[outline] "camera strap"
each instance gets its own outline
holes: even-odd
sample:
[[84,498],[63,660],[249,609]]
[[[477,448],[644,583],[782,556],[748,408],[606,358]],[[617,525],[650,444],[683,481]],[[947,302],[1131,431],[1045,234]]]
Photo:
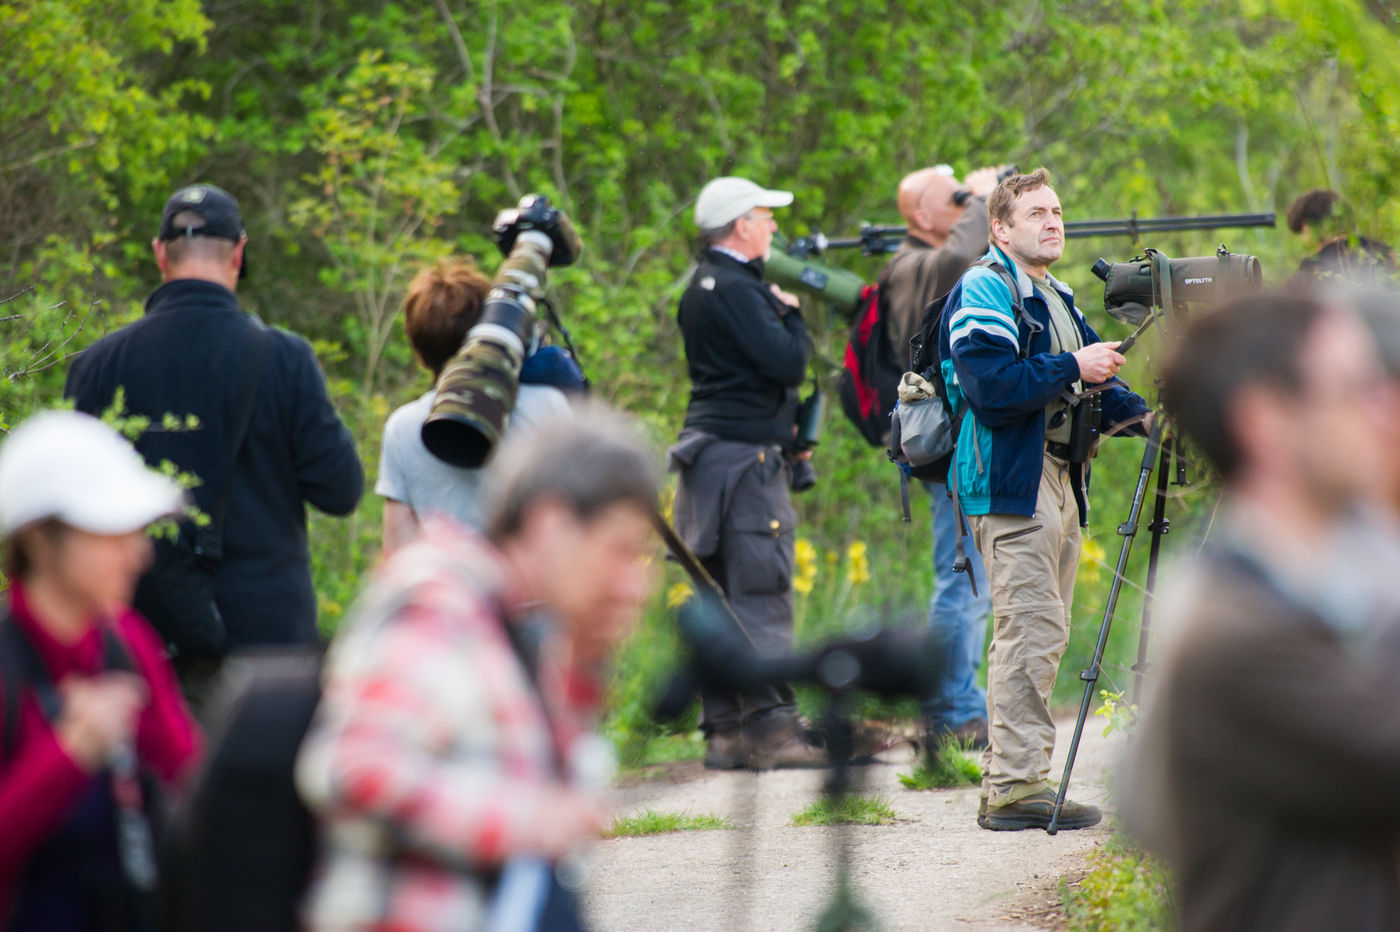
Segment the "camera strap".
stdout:
[[[973,597],[978,597],[978,591],[972,566],[966,552],[965,541],[970,534],[970,527],[958,493],[957,476],[956,468],[949,470],[947,487],[954,507],[954,515],[956,523],[954,573],[966,573]],[[958,415],[957,422],[960,426],[961,415]]]
[[267,327],[255,318],[249,317],[253,325],[252,335],[242,363],[237,404],[230,425],[230,445],[209,510],[209,524],[196,528],[197,548],[200,554],[212,563],[220,562],[223,554],[223,524],[232,484],[233,472],[252,420],[268,342]]

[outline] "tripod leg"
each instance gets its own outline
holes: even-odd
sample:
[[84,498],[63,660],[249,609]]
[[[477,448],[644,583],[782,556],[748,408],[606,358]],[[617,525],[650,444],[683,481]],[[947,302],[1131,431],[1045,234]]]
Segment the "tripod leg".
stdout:
[[1162,441],[1158,469],[1153,519],[1149,527],[1152,537],[1150,548],[1138,649],[1137,660],[1133,667],[1134,679],[1131,703],[1136,704],[1140,702],[1143,680],[1148,668],[1147,655],[1150,622],[1162,539],[1170,530],[1170,522],[1166,515],[1167,489],[1172,459],[1176,451],[1174,438],[1169,435]]
[[1162,425],[1160,420],[1156,420],[1149,435],[1127,520],[1117,528],[1123,539],[1094,652],[1088,667],[1078,676],[1086,685],[1069,749],[1068,757],[1047,832],[1052,835],[1057,833],[1060,814],[1065,800],[1082,733],[1100,671],[1104,652],[1133,540],[1136,533],[1149,480],[1162,443]]

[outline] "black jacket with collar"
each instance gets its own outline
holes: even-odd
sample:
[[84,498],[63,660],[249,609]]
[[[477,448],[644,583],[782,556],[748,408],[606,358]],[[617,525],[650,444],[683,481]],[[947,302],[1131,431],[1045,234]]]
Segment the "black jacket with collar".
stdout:
[[805,378],[811,345],[809,334],[800,313],[780,302],[762,279],[762,260],[744,262],[708,247],[680,301],[678,314],[692,387],[684,424],[732,441],[785,444],[792,441],[799,389]]
[[[266,350],[249,430],[232,471],[223,530],[224,557],[215,575],[215,597],[227,626],[229,648],[263,644],[314,643],[318,640],[306,524],[306,502],[330,514],[347,514],[355,508],[363,488],[363,471],[351,436],[331,404],[317,359],[307,341],[286,331],[266,327]],[[244,356],[260,323],[241,309],[234,294],[219,284],[183,278],[165,283],[148,298],[145,316],[96,342],[72,361],[64,391],[80,411],[98,414],[110,406],[120,386],[128,413],[149,416],[157,425],[166,412],[197,415],[200,427],[188,432],[147,432],[136,445],[149,464],[166,459],[203,481],[192,493],[200,509],[208,513],[227,460]]]

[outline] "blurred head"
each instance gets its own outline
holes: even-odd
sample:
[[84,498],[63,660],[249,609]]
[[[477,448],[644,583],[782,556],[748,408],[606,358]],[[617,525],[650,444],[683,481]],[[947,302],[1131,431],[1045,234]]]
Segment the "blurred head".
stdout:
[[1339,290],[1331,299],[1354,308],[1368,328],[1376,348],[1385,378],[1375,389],[1382,394],[1390,415],[1376,426],[1384,435],[1383,449],[1387,464],[1382,472],[1387,482],[1386,496],[1393,506],[1400,512],[1400,296],[1391,288],[1352,285]]
[[694,218],[707,245],[722,245],[750,259],[767,258],[777,226],[771,208],[788,206],[793,200],[792,192],[766,189],[744,178],[730,176],[715,179],[706,184],[697,197]]
[[508,434],[486,471],[484,490],[487,536],[504,552],[533,594],[560,616],[579,650],[598,659],[631,630],[653,585],[653,521],[661,482],[654,454],[626,419],[600,408],[582,408],[572,416],[554,419],[527,432]]
[[954,202],[954,197],[961,187],[956,178],[945,166],[923,168],[905,176],[898,185],[897,206],[908,227],[909,234],[935,247],[944,246],[953,227],[962,216],[965,209]]
[[1324,226],[1333,213],[1341,198],[1337,191],[1326,189],[1316,189],[1307,192],[1294,200],[1287,212],[1287,226],[1294,234],[1303,234],[1311,230],[1315,231]]
[[130,601],[137,578],[150,559],[150,543],[143,531],[147,524],[180,509],[184,494],[172,480],[148,469],[134,449],[114,430],[91,416],[69,411],[39,413],[14,430],[0,448],[0,532],[5,538],[5,574],[28,584],[40,580],[89,614],[108,614]]
[[1384,431],[1377,428],[1390,415],[1379,387],[1384,379],[1372,340],[1358,317],[1348,308],[1307,296],[1264,292],[1201,314],[1187,328],[1164,369],[1164,398],[1170,414],[1233,489],[1247,491],[1266,483],[1316,510],[1337,514],[1361,498],[1381,495],[1385,472]]
[[1050,185],[1048,171],[1038,167],[1034,172],[1027,174],[1014,174],[1003,180],[993,191],[988,202],[991,244],[1001,248],[1009,257],[1030,274],[1041,275],[1063,255],[1065,234],[1060,201]]
[[469,330],[476,322],[491,285],[490,279],[469,259],[444,259],[419,272],[409,284],[404,301],[405,331],[419,361],[437,377],[447,362],[460,348]]

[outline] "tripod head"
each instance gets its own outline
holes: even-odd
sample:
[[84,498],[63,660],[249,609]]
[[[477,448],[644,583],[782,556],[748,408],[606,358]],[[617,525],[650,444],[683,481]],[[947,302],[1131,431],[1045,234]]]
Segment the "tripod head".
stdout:
[[698,689],[711,688],[743,692],[781,684],[808,684],[836,697],[862,690],[893,698],[906,696],[921,698],[929,693],[943,664],[942,645],[923,630],[907,628],[879,628],[838,638],[816,647],[776,656],[763,656],[737,626],[732,613],[726,611],[717,592],[705,590],[689,599],[679,610],[676,621],[691,660],[670,682],[654,708],[657,720],[671,719],[683,712]]

